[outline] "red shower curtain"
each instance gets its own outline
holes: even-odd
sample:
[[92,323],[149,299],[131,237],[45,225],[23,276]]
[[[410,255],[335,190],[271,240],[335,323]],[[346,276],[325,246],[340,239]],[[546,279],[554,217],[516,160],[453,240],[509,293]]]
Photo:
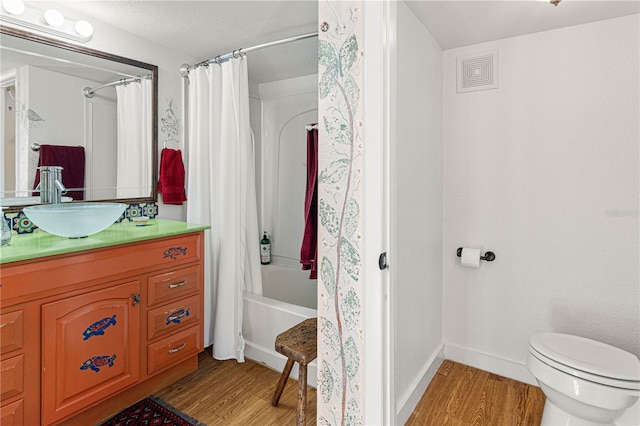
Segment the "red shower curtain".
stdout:
[[300,260],[303,270],[310,270],[310,279],[317,279],[317,274],[316,270],[317,256],[317,193],[316,182],[317,184],[318,166],[317,158],[318,152],[318,133],[317,129],[307,130],[307,181],[305,201],[305,226],[300,253]]

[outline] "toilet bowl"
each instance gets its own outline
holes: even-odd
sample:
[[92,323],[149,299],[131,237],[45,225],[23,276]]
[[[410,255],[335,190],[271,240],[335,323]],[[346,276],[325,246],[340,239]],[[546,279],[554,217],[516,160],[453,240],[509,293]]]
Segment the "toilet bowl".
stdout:
[[640,361],[635,355],[606,344],[577,336],[555,333],[540,333],[532,336],[530,340],[527,367],[536,379],[546,397],[541,425],[561,425],[565,426],[584,425],[613,425],[615,420],[637,401],[640,396]]

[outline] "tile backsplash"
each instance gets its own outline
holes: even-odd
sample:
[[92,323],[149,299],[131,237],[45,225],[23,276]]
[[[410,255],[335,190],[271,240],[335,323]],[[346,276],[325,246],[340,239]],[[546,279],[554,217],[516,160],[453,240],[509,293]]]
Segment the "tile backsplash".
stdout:
[[[158,213],[158,205],[154,202],[148,203],[130,203],[121,216],[117,219],[115,223],[126,222],[130,221],[136,217],[146,216],[152,219],[157,217]],[[35,232],[38,228],[29,219],[22,211],[9,213],[3,213],[3,220],[5,220],[14,235],[19,234],[26,234]]]

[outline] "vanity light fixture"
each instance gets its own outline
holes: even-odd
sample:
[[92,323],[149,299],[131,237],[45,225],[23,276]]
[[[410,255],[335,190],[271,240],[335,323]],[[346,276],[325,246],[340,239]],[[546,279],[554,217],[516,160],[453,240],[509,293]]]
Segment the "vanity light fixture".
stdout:
[[75,23],[74,30],[81,36],[86,37],[90,39],[92,37],[93,33],[93,27],[88,21],[84,20],[80,20]]
[[85,20],[76,20],[65,18],[60,11],[54,9],[42,10],[31,4],[26,4],[21,0],[2,0],[2,7],[0,10],[0,21],[5,24],[21,29],[25,29],[65,38],[79,42],[88,42],[93,37],[93,26]]
[[53,9],[49,9],[44,12],[43,18],[44,23],[53,27],[61,27],[64,23],[64,16],[57,10]]
[[25,6],[23,0],[2,0],[2,6],[5,11],[13,15],[21,15],[25,10]]

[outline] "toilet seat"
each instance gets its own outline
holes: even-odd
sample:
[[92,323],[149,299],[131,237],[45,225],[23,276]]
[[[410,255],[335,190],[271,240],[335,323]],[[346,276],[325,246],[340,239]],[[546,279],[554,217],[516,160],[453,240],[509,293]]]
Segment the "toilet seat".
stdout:
[[577,336],[555,333],[541,333],[530,337],[530,353],[542,362],[567,374],[593,382],[617,388],[640,391],[640,362],[636,356],[620,349],[606,344]]

